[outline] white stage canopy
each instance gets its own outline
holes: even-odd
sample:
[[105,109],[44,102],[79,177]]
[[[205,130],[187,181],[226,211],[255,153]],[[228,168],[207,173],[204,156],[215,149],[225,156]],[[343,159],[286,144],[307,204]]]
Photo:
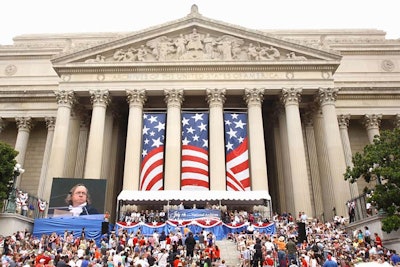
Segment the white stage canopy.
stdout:
[[189,191],[173,190],[151,191],[139,191],[123,190],[118,197],[118,201],[122,201],[127,203],[144,202],[149,203],[153,201],[158,201],[173,202],[182,201],[187,202],[218,201],[224,204],[229,204],[246,203],[256,205],[261,205],[272,200],[268,192],[264,190],[246,191],[218,191],[214,190],[210,191]]

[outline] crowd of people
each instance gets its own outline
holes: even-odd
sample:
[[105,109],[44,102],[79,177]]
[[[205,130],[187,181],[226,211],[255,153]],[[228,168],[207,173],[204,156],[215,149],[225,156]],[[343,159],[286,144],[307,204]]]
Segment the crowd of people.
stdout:
[[[400,257],[395,250],[387,249],[382,242],[382,240],[378,233],[371,234],[367,226],[362,229],[358,229],[353,232],[347,232],[345,227],[346,221],[341,217],[336,216],[332,222],[323,223],[316,219],[308,219],[304,213],[300,213],[297,219],[290,214],[275,215],[273,218],[276,226],[276,234],[270,235],[259,233],[256,230],[251,233],[247,232],[237,233],[229,237],[237,244],[237,248],[241,255],[241,267],[276,266],[284,267],[289,266],[315,267],[320,266],[354,266],[359,263],[370,262],[377,264],[376,266],[386,265],[391,266],[400,266]],[[298,222],[305,224],[305,235],[302,239],[299,231]]]
[[[36,237],[27,231],[20,231],[12,235],[5,237],[0,236],[1,266],[21,266],[48,267],[53,266],[64,267],[68,266],[73,267],[103,266],[112,267],[148,267],[152,266],[169,267],[189,266],[194,267],[226,267],[225,260],[216,242],[215,235],[206,228],[196,234],[187,227],[182,228],[178,227],[168,233],[155,231],[151,236],[144,236],[140,231],[130,232],[123,228],[103,235],[100,242],[96,242],[87,238],[84,229],[78,234],[67,230],[62,234],[53,234]],[[277,227],[274,234],[270,235],[259,232],[250,221],[248,230],[231,234],[227,236],[236,246],[241,267],[294,266],[310,267],[323,266],[352,266],[361,262],[374,262],[378,264],[395,265],[400,265],[400,258],[396,251],[387,249],[377,233],[371,234],[367,226],[350,233],[345,231],[345,221],[337,219],[331,222],[321,222],[316,219],[309,219],[304,213],[295,218],[289,214],[274,215],[272,219]],[[301,239],[297,222],[305,222],[305,238]]]

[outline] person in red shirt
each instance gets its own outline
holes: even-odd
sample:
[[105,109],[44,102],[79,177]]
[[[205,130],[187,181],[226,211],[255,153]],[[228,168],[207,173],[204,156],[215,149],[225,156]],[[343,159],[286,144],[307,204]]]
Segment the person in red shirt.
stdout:
[[380,236],[379,237],[378,233],[374,233],[375,237],[375,245],[377,246],[381,245],[379,246],[383,247],[382,240]]
[[173,266],[176,267],[181,267],[183,265],[179,255],[176,255],[175,260],[173,262]]

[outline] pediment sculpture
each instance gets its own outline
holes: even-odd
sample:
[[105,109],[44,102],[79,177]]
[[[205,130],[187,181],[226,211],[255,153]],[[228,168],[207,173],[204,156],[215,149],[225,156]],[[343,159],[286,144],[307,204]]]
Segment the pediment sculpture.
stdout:
[[99,54],[92,58],[85,60],[85,63],[96,63],[113,61],[122,62],[164,61],[191,61],[195,60],[242,61],[267,61],[290,60],[308,60],[304,55],[297,55],[292,51],[281,51],[277,48],[271,45],[255,44],[250,41],[241,39],[230,35],[213,36],[209,33],[199,33],[195,27],[189,34],[180,34],[175,37],[161,36],[148,41],[144,44],[138,44],[123,48],[117,49],[113,54],[108,56]]

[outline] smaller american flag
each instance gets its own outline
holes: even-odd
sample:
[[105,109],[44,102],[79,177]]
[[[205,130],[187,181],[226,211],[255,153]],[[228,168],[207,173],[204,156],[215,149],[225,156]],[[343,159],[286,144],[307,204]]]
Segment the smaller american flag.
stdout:
[[209,190],[208,151],[208,113],[182,113],[182,169],[181,190]]
[[227,191],[246,191],[250,190],[250,175],[249,171],[248,148],[247,125],[247,113],[234,113],[224,112],[225,138],[225,143],[227,175]]
[[163,190],[163,178],[164,156],[165,134],[165,129],[166,113],[144,113],[143,118],[143,128],[142,159],[140,179],[140,190],[145,191]]

